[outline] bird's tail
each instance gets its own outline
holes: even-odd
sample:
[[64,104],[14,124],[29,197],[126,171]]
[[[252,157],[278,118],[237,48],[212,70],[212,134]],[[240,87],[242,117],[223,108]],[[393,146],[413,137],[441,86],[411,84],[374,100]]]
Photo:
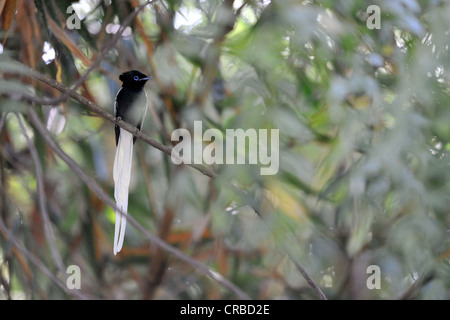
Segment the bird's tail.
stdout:
[[133,150],[133,135],[120,127],[120,133],[115,155],[113,171],[113,176],[115,184],[114,197],[115,195],[116,205],[124,214],[119,211],[116,211],[115,224],[114,247],[114,256],[122,249],[122,247],[124,240],[127,218],[128,196],[128,192],[130,181]]

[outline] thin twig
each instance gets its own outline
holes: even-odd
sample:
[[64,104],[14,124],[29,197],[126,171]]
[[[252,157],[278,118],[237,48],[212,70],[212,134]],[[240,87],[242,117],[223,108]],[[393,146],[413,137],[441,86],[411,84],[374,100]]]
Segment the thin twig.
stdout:
[[37,196],[39,205],[39,209],[43,223],[44,229],[44,233],[52,255],[57,267],[62,275],[66,275],[62,259],[56,246],[54,232],[52,227],[47,209],[46,202],[46,197],[44,187],[43,176],[43,172],[41,164],[36,148],[34,144],[29,137],[24,126],[19,114],[15,113],[20,128],[28,146],[35,167],[36,181]]
[[312,278],[306,270],[298,260],[290,251],[287,246],[286,246],[285,250],[289,258],[294,264],[296,268],[301,274],[310,287],[315,291],[318,296],[320,300],[327,300],[327,298],[323,292],[320,287]]

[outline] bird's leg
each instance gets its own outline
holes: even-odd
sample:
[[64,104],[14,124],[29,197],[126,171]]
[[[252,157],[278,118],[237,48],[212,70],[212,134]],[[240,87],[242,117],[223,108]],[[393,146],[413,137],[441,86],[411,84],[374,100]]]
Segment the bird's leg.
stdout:
[[117,116],[115,120],[116,127],[117,125],[118,127],[118,122],[122,120],[121,116]]
[[135,128],[135,131],[133,135],[134,136],[133,138],[133,142],[134,144],[137,138],[137,135],[140,130],[140,127],[139,126]]

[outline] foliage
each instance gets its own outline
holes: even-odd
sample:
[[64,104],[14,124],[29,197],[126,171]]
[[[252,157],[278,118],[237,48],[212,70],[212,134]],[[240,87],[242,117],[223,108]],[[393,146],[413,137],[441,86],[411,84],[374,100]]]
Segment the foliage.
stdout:
[[[323,1],[151,0],[130,22],[126,20],[144,1],[70,0],[0,1],[2,52],[0,56],[0,237],[0,297],[7,299],[115,298],[122,299],[234,299],[237,295],[195,269],[193,265],[157,246],[132,225],[128,228],[122,253],[113,256],[114,212],[69,164],[63,162],[30,118],[30,110],[36,110],[45,124],[53,120],[52,136],[59,146],[112,197],[113,193],[112,166],[115,149],[113,124],[88,110],[80,101],[63,97],[56,87],[48,86],[13,61],[17,61],[69,87],[81,79],[76,91],[112,114],[113,99],[120,85],[117,75],[132,68],[155,76],[146,88],[151,105],[142,131],[166,146],[172,146],[171,132],[178,127],[194,131],[194,120],[202,120],[203,129],[280,129],[279,168],[277,175],[260,176],[260,165],[212,165],[216,175],[209,177],[191,167],[174,165],[169,156],[141,141],[136,142],[128,212],[144,228],[235,284],[240,290],[255,299],[317,299],[316,293],[296,267],[295,261],[300,262],[329,299],[450,299],[449,267],[450,149],[449,73],[450,59],[448,41],[450,6],[448,2],[410,0],[374,1],[381,9],[381,29],[369,29],[366,0]],[[69,264],[81,268],[81,290],[64,289]],[[381,289],[369,289],[366,285],[368,265],[381,267]],[[68,29],[71,4],[80,19],[80,29]]]

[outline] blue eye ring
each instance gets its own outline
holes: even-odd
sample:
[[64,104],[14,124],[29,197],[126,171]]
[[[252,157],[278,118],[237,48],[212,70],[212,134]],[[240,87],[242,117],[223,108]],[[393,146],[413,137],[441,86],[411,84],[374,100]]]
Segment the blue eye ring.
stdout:
[[140,80],[139,79],[139,77],[138,76],[134,76],[133,80],[134,79],[136,81]]

